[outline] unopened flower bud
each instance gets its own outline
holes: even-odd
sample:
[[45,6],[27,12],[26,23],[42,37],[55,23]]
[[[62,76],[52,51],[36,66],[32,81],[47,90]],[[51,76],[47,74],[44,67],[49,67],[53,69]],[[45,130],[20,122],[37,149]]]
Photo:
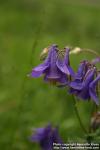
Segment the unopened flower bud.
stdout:
[[81,52],[83,50],[81,48],[77,47],[75,48],[69,52],[71,53],[69,54],[77,54]]
[[99,128],[100,128],[100,111],[96,112],[95,112],[92,117],[91,120],[91,127],[94,131],[95,130]]
[[43,60],[41,61],[45,60],[46,56],[47,57],[49,51],[49,47],[45,48],[44,48],[40,55],[40,60]]

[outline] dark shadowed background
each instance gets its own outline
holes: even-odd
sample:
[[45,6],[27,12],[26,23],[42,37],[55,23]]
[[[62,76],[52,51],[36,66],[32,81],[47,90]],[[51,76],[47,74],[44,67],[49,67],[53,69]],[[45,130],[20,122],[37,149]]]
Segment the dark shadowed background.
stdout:
[[[39,149],[38,145],[30,142],[29,137],[32,132],[32,128],[44,126],[51,122],[54,125],[58,125],[59,127],[60,133],[65,142],[70,141],[76,141],[80,142],[85,141],[85,137],[83,132],[79,125],[78,121],[76,117],[71,97],[67,92],[67,88],[60,89],[47,84],[43,82],[42,78],[36,79],[32,79],[26,76],[30,73],[32,68],[40,63],[39,57],[41,50],[49,45],[57,43],[61,49],[62,48],[67,45],[75,47],[90,48],[96,50],[100,52],[100,0],[90,0],[86,1],[78,0],[46,0],[0,0],[0,150],[37,150]],[[80,115],[85,126],[88,128],[90,114],[91,110],[91,102],[80,102],[77,104],[80,112]],[[93,58],[93,55],[83,53],[79,55],[74,55],[70,56],[72,65],[76,71],[76,69],[81,59]]]

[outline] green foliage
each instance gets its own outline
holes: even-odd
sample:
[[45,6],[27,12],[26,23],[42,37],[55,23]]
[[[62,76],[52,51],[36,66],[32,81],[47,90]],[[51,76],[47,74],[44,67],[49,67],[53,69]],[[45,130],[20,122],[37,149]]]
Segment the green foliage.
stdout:
[[[75,0],[74,2],[70,1],[60,0],[43,1],[39,0],[0,0],[0,123],[0,150],[22,150],[39,149],[38,145],[34,144],[29,141],[29,136],[31,135],[33,127],[38,127],[46,125],[49,121],[55,125],[59,125],[60,129],[61,136],[63,137],[65,142],[71,140],[85,141],[84,133],[80,127],[74,111],[74,108],[71,100],[71,96],[68,94],[66,89],[61,89],[45,84],[42,80],[42,78],[38,79],[32,79],[26,76],[31,72],[32,67],[40,63],[39,57],[41,50],[51,44],[56,43],[61,47],[68,45],[73,46],[78,46],[84,48],[89,48],[94,49],[100,51],[100,7],[99,9],[100,2],[96,1],[95,5],[91,2],[92,3],[79,2]],[[90,102],[85,103],[79,102],[78,106],[84,125],[88,128],[90,114],[92,106]],[[94,56],[87,54],[75,55],[71,55],[71,63],[76,71],[77,66],[81,59],[91,58]]]

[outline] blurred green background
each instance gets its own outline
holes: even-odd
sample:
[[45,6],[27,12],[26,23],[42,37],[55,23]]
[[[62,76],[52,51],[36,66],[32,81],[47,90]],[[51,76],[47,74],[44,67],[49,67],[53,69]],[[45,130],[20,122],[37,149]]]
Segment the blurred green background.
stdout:
[[[54,43],[58,44],[60,48],[62,48],[67,45],[75,47],[78,46],[84,48],[89,48],[97,50],[99,53],[100,49],[100,0],[90,0],[86,1],[78,0],[46,0],[0,0],[0,150],[39,150],[38,145],[30,142],[29,137],[32,132],[32,128],[37,127],[45,126],[50,122],[54,125],[59,125],[60,133],[65,142],[70,141],[84,141],[85,137],[83,132],[76,117],[71,97],[67,92],[66,88],[61,89],[48,85],[43,82],[42,78],[36,79],[32,79],[26,76],[30,73],[32,68],[40,63],[39,56],[42,49]],[[80,102],[77,104],[80,112],[80,115],[85,126],[88,128],[90,118],[91,106],[92,108],[91,102]],[[94,55],[86,54],[82,54],[78,55],[71,55],[71,62],[72,66],[76,69],[81,59],[91,59]]]

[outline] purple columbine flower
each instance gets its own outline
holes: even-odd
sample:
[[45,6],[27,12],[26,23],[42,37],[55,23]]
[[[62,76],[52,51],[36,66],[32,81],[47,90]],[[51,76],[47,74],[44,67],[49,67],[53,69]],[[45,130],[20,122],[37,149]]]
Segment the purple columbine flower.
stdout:
[[44,74],[44,79],[46,82],[57,83],[57,82],[61,84],[67,84],[68,80],[67,74],[68,75],[72,75],[74,74],[72,69],[69,64],[69,48],[66,48],[65,50],[64,57],[60,57],[60,55],[58,53],[57,45],[52,45],[49,49],[48,55],[44,62],[44,63],[41,64],[33,69],[31,75],[33,77],[37,77],[35,78],[39,77]]
[[62,141],[60,137],[58,132],[58,128],[53,128],[50,124],[48,125],[47,126],[43,128],[39,128],[35,129],[35,133],[31,136],[31,141],[39,143],[42,150],[53,150],[53,143],[57,143],[61,144],[62,142]]
[[92,66],[90,65],[92,64],[90,64],[85,61],[84,62],[80,64],[78,71],[76,74],[76,76],[75,76],[73,81],[71,82],[69,86],[70,86],[70,93],[73,94],[82,99],[85,100],[93,99],[96,104],[98,104],[98,101],[96,96],[95,87],[99,79],[99,77],[94,80],[95,75],[96,71],[96,68]]
[[69,86],[72,87],[70,89],[70,93],[77,93],[78,91],[76,90],[80,90],[82,87],[82,85],[83,79],[87,71],[88,62],[86,61],[82,61],[79,66],[78,70],[74,77],[74,78],[73,82],[72,80]]
[[[95,101],[97,105],[99,104],[98,91],[98,81],[100,81],[100,73],[96,78],[96,79],[91,82],[89,87],[89,91],[91,98]],[[97,87],[97,88],[96,89],[96,87]]]

